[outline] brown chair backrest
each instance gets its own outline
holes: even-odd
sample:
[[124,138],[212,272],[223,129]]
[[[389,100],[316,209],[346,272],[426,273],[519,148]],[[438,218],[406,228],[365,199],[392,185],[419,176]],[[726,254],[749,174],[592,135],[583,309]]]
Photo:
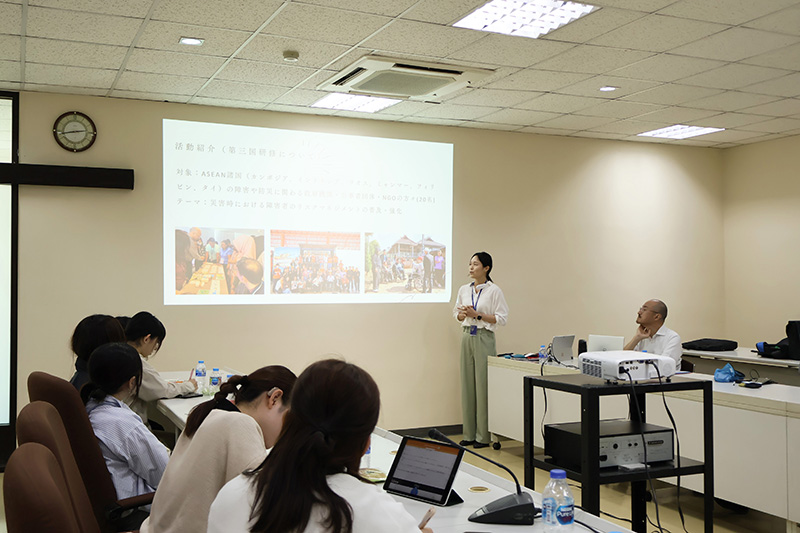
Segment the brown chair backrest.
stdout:
[[100,533],[100,529],[73,454],[72,449],[59,413],[51,404],[40,401],[35,401],[25,406],[18,415],[16,427],[17,437],[20,445],[30,442],[34,442],[45,446],[52,452],[60,467],[69,493],[71,505],[80,529],[82,533]]
[[43,372],[32,372],[28,378],[28,393],[31,401],[44,401],[54,406],[60,415],[71,446],[74,458],[81,475],[97,521],[102,530],[107,531],[111,529],[106,518],[106,510],[117,502],[116,491],[106,465],[98,442],[95,436],[83,403],[77,390],[67,381]]
[[3,481],[4,503],[7,529],[9,533],[81,533],[71,505],[69,492],[57,461],[48,448],[36,443],[28,443],[22,445],[13,452],[7,463]]

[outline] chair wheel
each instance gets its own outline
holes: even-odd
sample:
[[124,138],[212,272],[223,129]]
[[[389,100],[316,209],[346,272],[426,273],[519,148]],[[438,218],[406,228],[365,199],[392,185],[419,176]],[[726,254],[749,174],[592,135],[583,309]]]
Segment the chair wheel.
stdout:
[[499,442],[493,442],[492,444],[492,448],[495,450],[499,450],[501,447],[501,443]]

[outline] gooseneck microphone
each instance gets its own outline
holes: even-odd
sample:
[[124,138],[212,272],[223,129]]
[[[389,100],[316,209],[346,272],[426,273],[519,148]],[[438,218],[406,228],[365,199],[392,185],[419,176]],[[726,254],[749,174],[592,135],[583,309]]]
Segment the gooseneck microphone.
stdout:
[[448,438],[437,429],[433,428],[429,431],[428,436],[437,441],[444,442],[457,447],[499,467],[508,472],[516,483],[516,494],[511,494],[503,497],[482,507],[469,516],[468,520],[473,522],[491,524],[533,525],[535,514],[539,511],[535,506],[531,494],[523,491],[515,474],[507,467],[459,444]]

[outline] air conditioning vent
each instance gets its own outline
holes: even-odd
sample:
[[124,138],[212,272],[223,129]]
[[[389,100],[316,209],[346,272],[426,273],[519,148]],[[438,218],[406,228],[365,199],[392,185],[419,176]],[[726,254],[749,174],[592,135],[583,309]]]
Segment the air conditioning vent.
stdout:
[[317,87],[321,90],[415,100],[436,101],[491,74],[492,70],[470,68],[432,63],[398,60],[377,56],[365,56]]

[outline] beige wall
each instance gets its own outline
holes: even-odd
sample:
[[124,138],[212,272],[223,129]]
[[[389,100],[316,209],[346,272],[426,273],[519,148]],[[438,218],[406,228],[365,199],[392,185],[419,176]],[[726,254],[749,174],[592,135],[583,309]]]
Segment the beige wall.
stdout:
[[788,320],[800,320],[800,135],[783,139],[739,147],[725,151],[724,160],[724,213],[726,334],[730,338],[738,340],[741,345],[753,347],[757,341],[777,342],[785,336],[785,325]]
[[[90,313],[130,314],[145,308],[160,317],[168,327],[168,339],[154,363],[160,370],[189,369],[199,357],[246,371],[271,363],[283,363],[298,372],[325,353],[338,353],[370,370],[382,388],[383,402],[382,426],[391,428],[461,423],[458,369],[459,328],[451,316],[452,304],[164,307],[162,291],[161,119],[171,118],[448,142],[455,145],[453,273],[458,284],[467,282],[465,266],[472,252],[485,249],[495,256],[494,279],[504,290],[511,309],[509,325],[498,332],[499,351],[532,351],[556,334],[574,333],[585,338],[590,332],[631,336],[637,307],[649,297],[660,297],[670,305],[669,325],[687,338],[720,335],[724,332],[723,296],[722,151],[699,148],[544,136],[364,120],[24,92],[21,97],[21,163],[134,168],[136,183],[134,192],[27,186],[20,191],[19,357],[20,406],[27,402],[24,383],[30,371],[41,369],[69,378],[73,369],[67,342],[76,322]],[[88,113],[97,123],[100,138],[88,152],[74,155],[57,148],[50,132],[55,117],[72,108]]]

